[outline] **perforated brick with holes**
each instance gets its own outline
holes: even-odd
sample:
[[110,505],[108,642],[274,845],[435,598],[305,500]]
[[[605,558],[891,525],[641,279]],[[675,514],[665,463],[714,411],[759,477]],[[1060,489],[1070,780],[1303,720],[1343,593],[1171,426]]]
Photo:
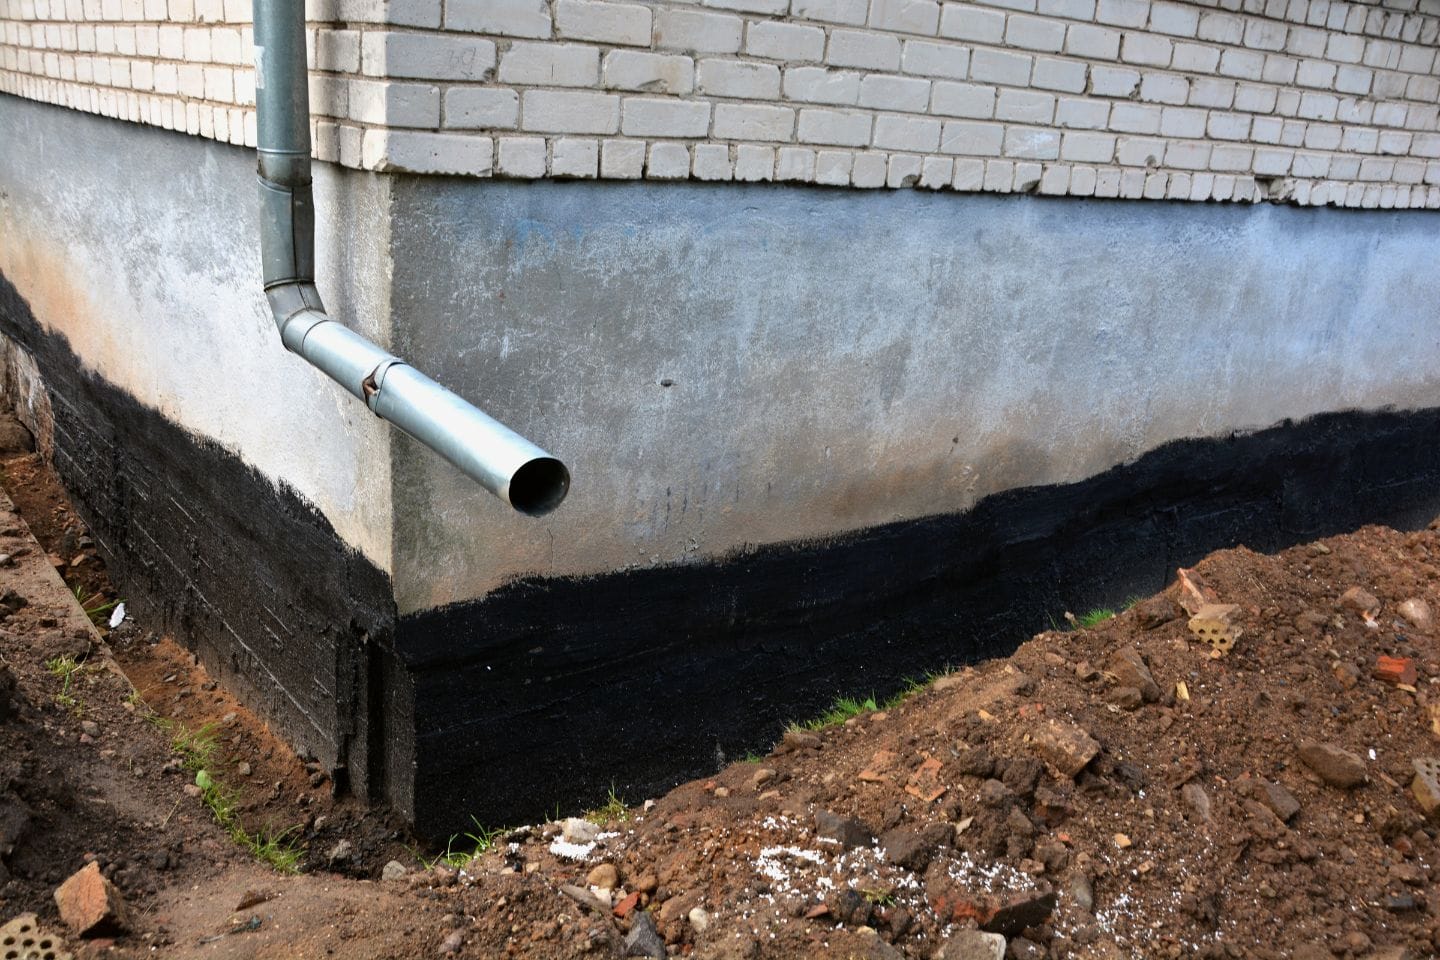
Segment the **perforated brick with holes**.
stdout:
[[0,960],[72,960],[73,955],[67,950],[63,939],[41,928],[35,914],[26,912],[0,927]]

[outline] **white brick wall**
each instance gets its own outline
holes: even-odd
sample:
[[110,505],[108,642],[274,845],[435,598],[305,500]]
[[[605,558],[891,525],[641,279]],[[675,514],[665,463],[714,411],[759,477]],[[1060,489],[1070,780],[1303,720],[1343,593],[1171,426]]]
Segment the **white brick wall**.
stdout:
[[[315,151],[323,160],[369,169],[483,176],[810,182],[830,186],[936,189],[1395,208],[1440,207],[1440,0],[701,0],[308,0]],[[247,0],[0,0],[0,92],[253,147],[252,37]]]

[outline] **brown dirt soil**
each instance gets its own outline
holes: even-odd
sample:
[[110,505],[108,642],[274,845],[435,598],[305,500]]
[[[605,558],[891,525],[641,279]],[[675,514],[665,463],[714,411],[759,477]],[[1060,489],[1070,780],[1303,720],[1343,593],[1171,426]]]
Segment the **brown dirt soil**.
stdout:
[[[1041,633],[1009,657],[947,674],[896,704],[819,730],[793,730],[759,762],[742,762],[625,812],[504,831],[474,859],[423,870],[392,822],[341,797],[210,681],[181,648],[126,623],[101,643],[49,562],[87,592],[112,597],[98,556],[73,565],[58,548],[67,535],[81,554],[84,531],[34,457],[10,457],[0,467],[30,527],[0,508],[0,554],[25,550],[32,530],[43,546],[0,567],[0,594],[12,589],[30,600],[0,623],[0,661],[16,681],[18,712],[0,712],[0,923],[28,910],[59,932],[54,887],[94,858],[136,911],[132,930],[116,939],[68,939],[76,955],[262,957],[612,957],[645,954],[643,930],[652,924],[670,954],[710,957],[986,957],[961,943],[977,923],[1006,935],[1009,957],[1430,957],[1440,948],[1437,828],[1412,792],[1416,759],[1440,757],[1440,638],[1424,607],[1440,614],[1440,530],[1406,533],[1375,527],[1267,556],[1239,548],[1214,554],[1163,593],[1091,628]],[[239,790],[246,827],[299,825],[305,873],[285,876],[259,863],[213,823],[146,707],[193,727],[218,722],[222,778]],[[1191,631],[1182,604],[1227,603],[1240,636],[1224,657]],[[87,657],[75,683],[80,710],[55,702],[61,683],[43,664],[61,653]],[[131,683],[107,666],[111,653],[145,700],[126,706]],[[376,879],[389,858],[405,866],[403,877]],[[338,840],[352,849],[330,861]]]

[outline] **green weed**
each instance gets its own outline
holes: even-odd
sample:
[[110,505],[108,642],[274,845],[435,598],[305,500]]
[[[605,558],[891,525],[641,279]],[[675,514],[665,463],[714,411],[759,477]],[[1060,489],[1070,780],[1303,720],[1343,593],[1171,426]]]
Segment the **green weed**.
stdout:
[[601,826],[613,821],[623,822],[629,819],[629,809],[622,797],[618,797],[612,782],[605,805],[584,813],[584,819]]
[[463,846],[458,849],[454,846],[460,835],[452,835],[447,842],[445,851],[432,859],[417,856],[427,869],[431,869],[438,865],[446,866],[457,870],[467,865],[472,859],[485,853],[493,846],[496,838],[506,832],[503,828],[487,829],[472,815],[471,819],[476,828],[476,832],[467,832],[462,836],[471,843],[468,849]]
[[84,667],[71,655],[63,655],[47,660],[44,665],[51,674],[62,681],[62,691],[55,696],[55,701],[62,706],[78,713],[81,708],[81,702],[71,694],[73,682]]

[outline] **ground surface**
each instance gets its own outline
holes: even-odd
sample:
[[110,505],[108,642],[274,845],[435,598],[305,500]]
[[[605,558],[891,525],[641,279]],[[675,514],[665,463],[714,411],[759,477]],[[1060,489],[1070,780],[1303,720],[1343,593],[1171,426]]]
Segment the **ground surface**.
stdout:
[[[988,957],[964,932],[978,923],[1005,935],[1010,957],[1427,957],[1440,947],[1437,829],[1412,791],[1416,759],[1440,757],[1440,637],[1427,613],[1440,610],[1440,533],[1369,529],[1265,557],[1241,548],[1214,554],[1163,593],[1091,628],[1041,633],[1011,657],[946,675],[886,710],[868,710],[822,729],[791,731],[768,756],[729,767],[637,808],[499,833],[486,853],[426,870],[391,821],[331,795],[328,783],[208,680],[182,649],[131,621],[106,631],[113,591],[82,527],[34,456],[9,455],[0,468],[24,519],[0,500],[0,657],[0,923],[31,910],[48,930],[64,933],[52,892],[92,858],[132,907],[131,929],[116,939],[67,937],[76,955],[248,957],[546,957],[687,954],[699,957]],[[252,839],[280,835],[298,851],[303,874],[280,874],[233,841],[195,792],[195,750],[174,751],[177,735],[201,730],[206,768],[225,789],[234,822]],[[1233,603],[1234,648],[1220,658],[1187,627],[1190,605]],[[67,689],[57,657],[74,659]]]

